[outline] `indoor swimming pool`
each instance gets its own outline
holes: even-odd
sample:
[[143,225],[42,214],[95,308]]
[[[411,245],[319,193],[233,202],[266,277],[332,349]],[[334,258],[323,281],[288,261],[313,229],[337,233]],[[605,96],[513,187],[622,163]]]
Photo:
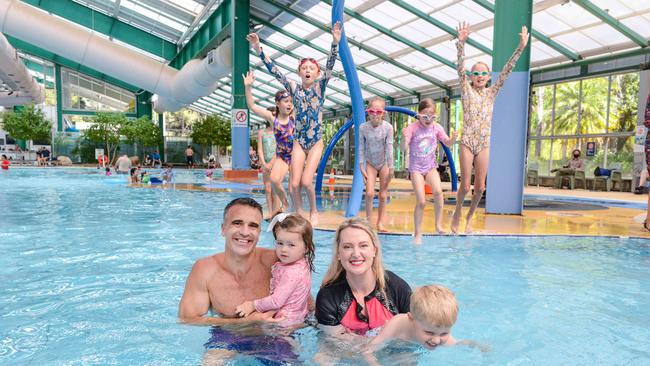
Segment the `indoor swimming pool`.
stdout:
[[[196,365],[204,358],[211,328],[178,324],[176,315],[185,280],[195,260],[223,250],[224,241],[220,233],[224,204],[242,193],[221,193],[127,187],[124,176],[105,177],[96,169],[15,169],[0,174],[0,279],[0,364],[103,365]],[[522,365],[545,364],[586,365],[642,365],[650,358],[650,240],[602,237],[426,236],[422,246],[412,246],[409,236],[381,235],[385,267],[403,277],[412,287],[432,283],[444,284],[456,293],[460,308],[458,320],[452,331],[456,338],[471,339],[490,349],[486,352],[466,347],[447,347],[431,352],[416,346],[396,344],[381,352],[382,364]],[[355,365],[362,363],[354,347],[325,341],[322,333],[308,326],[291,335],[297,346],[288,358],[267,359],[254,353],[237,355],[231,362],[238,365],[265,364],[314,364],[317,353],[325,353],[333,363]],[[316,265],[312,290],[314,297],[331,258],[333,232],[315,231]],[[201,171],[179,173],[179,180],[201,181]],[[258,245],[272,248],[272,235],[264,231]],[[264,194],[252,195],[261,202]]]

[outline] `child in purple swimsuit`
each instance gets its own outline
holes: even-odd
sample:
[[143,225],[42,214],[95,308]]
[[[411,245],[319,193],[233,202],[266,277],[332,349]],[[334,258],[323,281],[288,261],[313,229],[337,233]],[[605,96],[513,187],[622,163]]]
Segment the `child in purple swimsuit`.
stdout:
[[279,211],[287,210],[289,205],[286,193],[284,189],[283,182],[286,175],[289,170],[293,145],[293,135],[295,123],[293,115],[293,106],[292,99],[288,92],[284,91],[277,91],[275,98],[275,111],[272,112],[256,104],[252,94],[252,86],[255,80],[254,74],[251,70],[244,78],[246,99],[248,107],[257,115],[272,123],[276,142],[276,158],[270,171],[270,179],[274,192],[280,200],[281,204]]
[[454,131],[451,138],[446,134],[441,126],[436,121],[436,106],[434,100],[426,98],[419,103],[418,109],[417,122],[411,124],[403,130],[403,137],[402,148],[409,151],[409,171],[413,188],[416,194],[416,205],[414,213],[414,224],[415,228],[414,243],[421,244],[422,240],[421,226],[424,208],[426,203],[424,183],[428,183],[432,189],[435,208],[435,220],[436,230],[439,234],[443,233],[441,222],[443,203],[443,197],[439,175],[437,170],[436,153],[438,140],[448,146],[453,145],[456,141],[458,134]]

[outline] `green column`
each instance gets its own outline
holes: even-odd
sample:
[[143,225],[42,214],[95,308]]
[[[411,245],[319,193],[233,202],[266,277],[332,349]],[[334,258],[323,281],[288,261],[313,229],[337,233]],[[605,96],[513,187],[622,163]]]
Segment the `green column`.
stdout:
[[164,131],[164,113],[160,113],[159,115],[158,113],[158,123],[161,135],[161,139],[159,145],[159,151],[161,158],[161,162],[166,162],[165,153]]
[[232,109],[241,109],[246,110],[246,125],[233,125],[231,134],[232,140],[232,169],[237,170],[246,170],[250,167],[248,154],[249,146],[249,118],[245,95],[245,90],[242,75],[249,71],[249,46],[245,36],[249,33],[249,22],[250,16],[249,12],[250,0],[234,0],[232,9],[233,13],[231,27],[233,67],[232,72]]
[[61,74],[61,67],[59,64],[55,64],[55,79],[56,97],[57,119],[57,132],[63,132],[63,96]]
[[[492,68],[495,73],[501,70],[519,44],[519,35],[522,25],[527,25],[529,34],[531,32],[532,16],[532,0],[497,0],[495,4],[495,12],[494,19]],[[528,72],[530,67],[530,48],[531,40],[529,39],[528,45],[515,66],[512,72],[523,71]]]
[[[151,99],[152,95],[153,94],[147,91],[144,91],[139,94],[136,94],[136,117],[139,118],[145,116],[153,121],[153,109]],[[159,152],[163,161],[164,159],[164,141],[161,140],[159,147]],[[162,134],[163,128],[163,115],[159,113],[158,122]]]

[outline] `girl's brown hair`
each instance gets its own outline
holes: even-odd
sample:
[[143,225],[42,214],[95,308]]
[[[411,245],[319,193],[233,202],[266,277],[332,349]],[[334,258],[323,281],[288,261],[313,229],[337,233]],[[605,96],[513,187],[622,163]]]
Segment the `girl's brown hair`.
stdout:
[[313,240],[313,229],[309,221],[298,215],[294,214],[290,214],[281,221],[278,221],[273,227],[273,234],[275,239],[277,240],[277,231],[281,229],[300,234],[305,245],[306,251],[305,256],[311,272],[315,272],[314,264],[313,263],[315,256],[315,246]]
[[436,109],[436,105],[433,99],[429,98],[425,98],[420,101],[418,105],[418,112],[420,112],[425,109],[429,108],[433,108]]

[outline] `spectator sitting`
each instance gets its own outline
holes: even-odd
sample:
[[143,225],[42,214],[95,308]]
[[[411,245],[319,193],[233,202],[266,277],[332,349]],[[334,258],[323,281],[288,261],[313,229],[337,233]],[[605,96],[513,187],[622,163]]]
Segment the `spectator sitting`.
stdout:
[[47,162],[50,161],[50,152],[47,148],[43,147],[41,153],[42,161],[42,165],[47,165]]
[[144,166],[153,166],[153,160],[151,156],[151,154],[147,154],[144,161]]
[[217,162],[217,160],[214,154],[213,153],[209,153],[207,157],[208,167],[208,169],[212,169],[216,168]]
[[573,158],[565,165],[559,169],[554,169],[550,171],[556,173],[555,178],[555,188],[561,188],[562,177],[567,176],[574,176],[576,171],[584,171],[584,161],[580,157],[581,153],[579,149],[573,149]]
[[161,157],[157,149],[152,155],[152,167],[159,166],[161,165]]

